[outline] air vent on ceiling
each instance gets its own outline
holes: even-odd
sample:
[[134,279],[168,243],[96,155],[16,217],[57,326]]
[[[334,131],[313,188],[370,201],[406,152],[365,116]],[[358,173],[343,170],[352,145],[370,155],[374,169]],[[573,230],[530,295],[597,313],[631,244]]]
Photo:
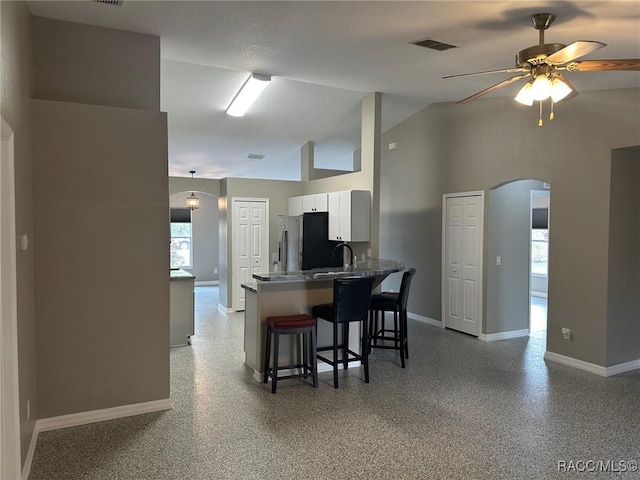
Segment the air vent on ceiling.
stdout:
[[93,0],[98,3],[102,3],[111,5],[116,6],[122,6],[124,0]]
[[455,45],[439,41],[432,38],[424,38],[426,39],[419,40],[411,43],[418,46],[427,48],[439,51],[443,51],[454,48],[457,48],[457,45]]
[[262,159],[267,155],[263,154],[259,154],[251,153],[246,157],[249,159],[258,159],[258,160]]

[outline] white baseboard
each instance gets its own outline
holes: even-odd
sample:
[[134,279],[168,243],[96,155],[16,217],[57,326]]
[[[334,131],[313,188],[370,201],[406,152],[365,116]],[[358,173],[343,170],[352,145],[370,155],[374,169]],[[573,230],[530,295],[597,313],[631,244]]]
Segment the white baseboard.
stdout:
[[509,339],[527,336],[530,334],[529,329],[523,329],[519,330],[509,331],[495,333],[491,334],[480,334],[478,338],[482,341],[487,342]]
[[231,308],[228,308],[223,305],[219,303],[218,306],[218,311],[221,311],[219,312],[227,314],[229,313],[233,313],[235,311]]
[[543,292],[531,291],[530,295],[533,297],[548,298],[548,294],[547,292]]
[[214,280],[210,281],[198,281],[194,282],[195,287],[200,286],[215,286],[219,285],[219,281],[217,280]]
[[640,359],[635,360],[611,366],[606,368],[606,376],[611,376],[630,371],[637,369],[640,369]]
[[36,444],[37,442],[38,432],[36,428],[38,426],[34,426],[34,430],[32,434],[24,464],[22,470],[22,480],[28,480],[33,459],[35,452]]
[[34,430],[23,468],[22,475],[23,480],[27,480],[29,475],[37,441],[37,438],[40,432],[92,423],[159,411],[173,409],[173,403],[170,398],[158,400],[135,404],[126,405],[53,417],[40,419],[35,422]]
[[409,312],[407,312],[407,317],[417,321],[423,323],[437,327],[442,328],[444,327],[441,321],[433,319],[413,313]]
[[544,355],[544,359],[576,368],[605,377],[611,376],[640,368],[640,359],[615,365],[608,367],[601,366],[552,352],[546,351]]

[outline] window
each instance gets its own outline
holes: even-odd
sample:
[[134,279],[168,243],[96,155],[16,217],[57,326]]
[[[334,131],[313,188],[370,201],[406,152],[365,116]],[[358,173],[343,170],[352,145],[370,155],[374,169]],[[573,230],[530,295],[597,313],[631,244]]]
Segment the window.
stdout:
[[171,228],[170,251],[170,268],[192,268],[192,235],[191,212],[188,208],[171,208]]
[[531,273],[534,275],[542,275],[546,276],[548,273],[548,229],[533,229],[532,232],[531,257]]

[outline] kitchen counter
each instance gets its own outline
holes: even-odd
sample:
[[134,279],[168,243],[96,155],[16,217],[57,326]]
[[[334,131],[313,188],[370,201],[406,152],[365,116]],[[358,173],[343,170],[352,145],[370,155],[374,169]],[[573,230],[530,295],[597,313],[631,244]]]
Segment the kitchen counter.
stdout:
[[303,271],[272,272],[253,274],[252,276],[255,280],[266,282],[284,282],[331,279],[344,276],[378,276],[382,275],[386,276],[392,273],[403,271],[405,267],[403,263],[396,261],[380,259],[376,260],[372,259],[352,266],[346,267],[342,269],[334,267],[320,268]]
[[[264,355],[266,328],[266,318],[271,316],[292,315],[303,313],[310,313],[313,305],[333,302],[333,278],[352,276],[372,276],[376,278],[374,286],[378,285],[390,274],[403,271],[405,267],[402,262],[387,260],[370,260],[344,269],[333,267],[301,271],[274,272],[253,274],[253,281],[242,284],[245,291],[245,320],[244,337],[245,364],[254,370],[253,378],[257,381],[261,381],[264,368]],[[292,362],[295,350],[295,336],[280,339],[280,365],[287,365],[299,362]],[[330,344],[332,337],[332,329],[330,323],[323,321],[318,321],[318,347]],[[352,350],[358,352],[360,348],[360,328],[351,328],[348,342]],[[329,366],[321,362],[317,365],[321,371]],[[361,362],[351,362],[350,366],[359,367]]]
[[170,279],[172,280],[191,279],[195,279],[195,276],[185,270],[181,269],[171,269],[170,272]]
[[184,270],[179,269],[170,271],[170,346],[191,345],[191,338],[194,334],[194,286],[195,276]]

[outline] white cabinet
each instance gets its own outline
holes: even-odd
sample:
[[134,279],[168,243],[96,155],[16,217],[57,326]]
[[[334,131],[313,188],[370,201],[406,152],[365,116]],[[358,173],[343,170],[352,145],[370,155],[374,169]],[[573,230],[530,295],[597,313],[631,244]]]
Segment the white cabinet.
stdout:
[[288,216],[297,216],[302,215],[303,211],[303,196],[298,196],[296,197],[290,197],[288,200]]
[[323,212],[328,212],[328,199],[326,193],[321,193],[319,194],[313,194],[288,198],[288,214],[291,216],[296,216],[304,213]]
[[365,242],[370,240],[370,191],[350,190],[348,191],[332,192],[328,194],[329,230],[329,240],[335,240],[357,242]]
[[303,213],[318,212],[328,212],[328,197],[326,193],[319,193],[321,194],[306,195],[302,197],[302,203]]

